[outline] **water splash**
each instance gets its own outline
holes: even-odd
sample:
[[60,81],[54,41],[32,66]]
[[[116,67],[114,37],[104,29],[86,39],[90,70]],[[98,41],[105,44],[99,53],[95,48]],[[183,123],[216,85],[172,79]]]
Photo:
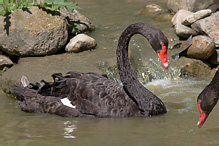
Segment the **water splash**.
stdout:
[[148,61],[144,61],[142,64],[142,67],[139,68],[137,74],[140,81],[145,85],[147,83],[153,81],[151,80],[164,79],[168,79],[175,80],[179,79],[179,78],[181,74],[180,70],[178,68],[172,67],[171,68],[171,64],[168,69],[165,69],[161,64],[159,60],[160,59],[155,60],[150,58]]
[[[153,80],[162,79],[168,79],[175,80],[179,79],[181,74],[180,69],[179,69],[175,67],[171,67],[171,66],[167,69],[164,68],[160,62],[160,60],[159,59],[155,60],[153,59],[149,59],[146,61],[142,59],[139,59],[140,63],[132,62],[131,63],[132,68],[137,76],[137,77],[142,84],[145,85]],[[108,78],[113,80],[118,83],[121,83],[117,68],[117,65],[111,66],[109,66],[107,62],[103,62],[98,65],[99,69],[103,71]]]

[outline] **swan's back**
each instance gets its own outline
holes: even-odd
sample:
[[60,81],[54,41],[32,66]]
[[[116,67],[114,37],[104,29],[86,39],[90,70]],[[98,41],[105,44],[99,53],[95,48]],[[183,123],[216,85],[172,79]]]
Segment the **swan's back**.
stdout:
[[[64,76],[60,74],[52,74],[54,81],[53,83],[42,81],[40,83],[32,84],[29,87],[13,86],[15,95],[19,101],[19,103],[22,109],[27,112],[44,112],[48,113],[57,114],[57,113],[62,116],[67,116],[71,117],[78,116],[84,116],[107,117],[122,117],[137,116],[141,116],[138,106],[133,101],[126,93],[123,89],[123,87],[115,82],[95,73],[81,73],[73,71]],[[63,105],[61,100],[67,97],[71,102],[71,104],[76,108],[71,108],[67,106]],[[73,115],[66,114],[64,113],[73,113]],[[69,112],[73,110],[75,112]]]

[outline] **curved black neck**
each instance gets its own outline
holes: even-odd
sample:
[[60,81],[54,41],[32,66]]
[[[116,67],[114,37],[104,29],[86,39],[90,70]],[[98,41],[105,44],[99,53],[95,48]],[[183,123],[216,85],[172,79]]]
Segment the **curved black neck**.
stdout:
[[[150,113],[143,113],[146,114],[151,115],[165,113],[166,109],[164,105],[160,99],[144,87],[138,80],[136,76],[132,70],[130,66],[128,55],[128,47],[131,37],[136,34],[140,34],[147,38],[150,44],[154,43],[153,37],[158,35],[157,34],[157,29],[142,23],[138,23],[130,25],[125,31],[124,31],[120,37],[117,49],[117,62],[120,78],[124,86],[124,88],[126,92],[136,103],[139,107],[142,112],[146,112],[150,109],[154,109],[150,107],[152,106],[156,106],[156,109],[159,105],[161,110],[157,111],[161,113]],[[155,42],[158,43],[159,45],[159,42]],[[150,111],[153,112],[153,110]]]
[[[135,74],[133,72],[130,66],[128,55],[128,47],[131,37],[136,34],[140,34],[147,38],[150,43],[150,36],[155,32],[151,29],[152,27],[142,23],[137,23],[131,25],[124,31],[120,37],[117,49],[117,63],[120,76],[120,78],[124,86],[125,86],[131,83],[132,85],[132,82],[137,80],[137,78]],[[159,43],[158,41],[157,43]]]
[[[210,85],[213,85],[217,87],[218,89],[219,85],[219,70],[217,70],[211,82],[210,81]],[[218,91],[219,93],[219,88]]]

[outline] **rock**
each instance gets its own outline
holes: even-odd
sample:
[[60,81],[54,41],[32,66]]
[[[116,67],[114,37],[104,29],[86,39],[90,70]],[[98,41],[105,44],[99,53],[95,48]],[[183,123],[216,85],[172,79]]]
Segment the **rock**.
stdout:
[[2,70],[5,66],[9,67],[13,65],[13,62],[7,57],[3,55],[0,55],[0,70]]
[[167,5],[170,10],[174,12],[177,12],[178,10],[183,9],[190,11],[195,12],[199,10],[205,9],[207,8],[214,3],[214,0],[206,0],[208,1],[204,0],[168,0]]
[[95,25],[86,17],[83,15],[77,10],[73,10],[73,12],[69,10],[68,10],[64,7],[62,7],[59,12],[60,12],[61,16],[67,17],[66,18],[70,21],[68,22],[72,25],[75,25],[79,30],[81,32],[91,31],[95,29]]
[[46,55],[53,54],[60,50],[66,43],[68,38],[67,24],[66,20],[58,16],[53,16],[42,10],[37,7],[31,7],[24,9],[18,9],[12,12],[3,17],[0,17],[0,48],[2,45],[2,50],[7,53],[11,55],[20,56],[33,56]]
[[214,75],[215,71],[212,71],[210,67],[206,64],[201,61],[202,60],[194,59],[185,57],[181,57],[177,60],[174,60],[170,63],[174,64],[174,66],[178,67],[180,71],[181,77],[195,77],[204,78],[206,79],[207,77],[212,78]]
[[173,59],[177,59],[181,57],[181,56],[185,56],[184,53],[185,52],[186,52],[188,48],[192,45],[192,36],[191,36],[185,41],[176,43],[170,51],[169,49],[168,56],[172,57],[170,58]]
[[217,0],[218,4],[214,4],[207,8],[210,9],[211,9],[212,13],[215,13],[218,9],[219,11],[219,2]]
[[207,9],[205,10],[201,10],[194,13],[190,15],[185,18],[184,19],[182,22],[183,25],[190,25],[198,20],[208,16],[212,13],[211,9]]
[[158,12],[162,10],[162,7],[158,5],[154,4],[148,4],[150,5],[146,5],[144,9],[139,13],[143,15],[152,14],[156,14],[154,13]]
[[190,37],[192,35],[197,35],[197,32],[189,27],[183,25],[178,23],[178,24],[175,25],[175,28],[177,36],[181,38],[179,39],[186,39]]
[[95,48],[97,44],[95,40],[94,39],[90,37],[85,34],[78,34],[77,36],[73,37],[67,45],[65,49],[68,52],[72,52],[76,53],[88,50]]
[[180,24],[181,24],[184,18],[192,14],[193,14],[193,12],[186,10],[181,9],[181,10],[178,11],[174,16],[171,21],[173,24],[173,25]]
[[188,49],[185,54],[186,54],[187,57],[203,60],[205,60],[209,58],[215,51],[215,47],[214,43],[212,39],[206,36],[200,35],[198,36],[196,36],[192,38],[192,44]]
[[210,16],[203,19],[197,21],[191,25],[192,28],[201,34],[205,34],[206,36],[206,34],[211,38],[214,40],[216,47],[219,47],[219,20],[218,22],[219,14],[219,10],[218,12],[214,13]]
[[169,14],[163,13],[162,14],[158,14],[155,16],[153,18],[154,21],[162,22],[166,21],[170,21],[171,20],[173,16],[172,15],[168,13]]
[[219,50],[216,50],[213,54],[213,55],[209,57],[208,62],[212,64],[218,65],[219,63]]

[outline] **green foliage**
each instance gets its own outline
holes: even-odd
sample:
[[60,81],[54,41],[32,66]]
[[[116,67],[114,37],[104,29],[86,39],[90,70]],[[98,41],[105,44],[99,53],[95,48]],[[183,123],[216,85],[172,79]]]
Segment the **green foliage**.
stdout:
[[44,8],[48,10],[54,11],[60,9],[60,7],[66,7],[68,10],[79,9],[78,5],[76,4],[78,3],[76,3],[72,1],[73,2],[69,2],[66,0],[44,0],[45,2],[39,4],[35,2],[34,5],[36,5]]
[[65,7],[69,10],[79,9],[80,8],[74,0],[73,0],[70,2],[66,0],[40,0],[43,2],[38,3],[37,0],[0,0],[0,15],[3,15],[16,9],[27,8],[25,7],[34,6],[38,6],[47,10],[54,11],[58,10],[61,7]]

